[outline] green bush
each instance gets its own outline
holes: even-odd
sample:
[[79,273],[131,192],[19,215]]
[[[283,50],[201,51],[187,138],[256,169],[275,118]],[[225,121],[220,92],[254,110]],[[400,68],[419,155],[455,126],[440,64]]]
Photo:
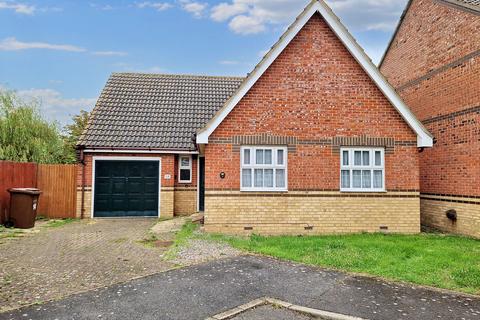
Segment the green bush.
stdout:
[[75,161],[75,153],[68,149],[62,137],[57,123],[45,120],[41,115],[37,103],[27,103],[18,97],[12,92],[4,91],[0,91],[0,160],[6,160],[22,162],[53,163],[71,163]]

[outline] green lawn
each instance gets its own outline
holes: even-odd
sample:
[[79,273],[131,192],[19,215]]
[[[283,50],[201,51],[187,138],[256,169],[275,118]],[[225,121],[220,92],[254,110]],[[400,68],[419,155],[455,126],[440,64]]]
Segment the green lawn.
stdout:
[[254,235],[248,238],[222,236],[218,235],[204,235],[209,239],[228,242],[234,247],[250,252],[271,256],[282,259],[351,272],[373,275],[388,279],[405,281],[420,284],[461,291],[480,295],[480,241],[465,237],[436,234],[405,235],[363,234],[353,235],[323,236],[292,236],[264,237]]

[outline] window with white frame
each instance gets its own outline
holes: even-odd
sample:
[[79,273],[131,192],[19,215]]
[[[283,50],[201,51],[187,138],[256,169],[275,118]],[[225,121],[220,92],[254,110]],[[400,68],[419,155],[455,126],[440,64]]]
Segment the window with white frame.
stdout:
[[241,191],[287,191],[287,157],[288,155],[286,147],[241,147]]
[[191,183],[192,181],[192,159],[190,155],[184,156],[180,155],[182,156],[179,156],[179,165],[178,163],[179,170],[178,175],[178,179],[180,183]]
[[341,148],[341,171],[340,175],[341,191],[354,191],[358,192],[379,191],[385,191],[385,181],[384,148]]

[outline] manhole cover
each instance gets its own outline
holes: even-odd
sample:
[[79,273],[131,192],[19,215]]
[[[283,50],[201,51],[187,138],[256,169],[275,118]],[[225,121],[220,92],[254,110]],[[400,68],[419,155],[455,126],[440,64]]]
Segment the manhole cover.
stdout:
[[235,320],[309,320],[313,319],[324,320],[363,320],[363,319],[346,315],[296,305],[276,299],[270,298],[260,298],[243,305],[237,307],[208,318],[207,320],[224,320],[228,319]]

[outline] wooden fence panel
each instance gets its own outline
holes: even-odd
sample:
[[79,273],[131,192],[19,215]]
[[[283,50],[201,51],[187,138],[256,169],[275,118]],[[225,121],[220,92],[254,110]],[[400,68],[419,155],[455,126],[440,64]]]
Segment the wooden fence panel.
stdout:
[[37,183],[37,164],[33,163],[21,163],[6,161],[0,161],[0,223],[3,222],[9,207],[9,201],[10,197],[7,189],[12,188],[28,188],[36,187]]
[[74,218],[76,215],[76,165],[50,165],[38,164],[38,175],[37,186],[42,192],[39,202],[39,206],[37,214],[45,216],[49,218]]

